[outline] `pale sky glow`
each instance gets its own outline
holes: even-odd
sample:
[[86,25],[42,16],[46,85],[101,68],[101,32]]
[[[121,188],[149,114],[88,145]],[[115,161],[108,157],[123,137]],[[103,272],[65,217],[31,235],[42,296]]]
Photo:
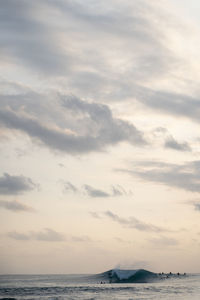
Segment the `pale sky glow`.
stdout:
[[31,0],[2,0],[0,15],[1,74],[0,79],[0,147],[1,164],[0,181],[0,272],[9,274],[32,273],[92,273],[102,272],[117,266],[123,268],[144,268],[158,272],[199,272],[200,230],[199,220],[200,214],[200,137],[199,133],[200,119],[199,83],[200,73],[200,28],[199,1],[115,0],[100,1],[94,0]]

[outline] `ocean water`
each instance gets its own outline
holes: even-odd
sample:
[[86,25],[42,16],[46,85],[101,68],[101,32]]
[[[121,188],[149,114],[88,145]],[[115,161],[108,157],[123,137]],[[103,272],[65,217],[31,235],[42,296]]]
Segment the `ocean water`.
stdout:
[[[189,300],[189,299],[200,300],[200,274],[189,274],[185,276],[172,276],[169,278],[158,278],[158,280],[152,282],[136,283],[118,282],[120,283],[109,283],[107,272],[97,275],[0,275],[0,299],[14,299],[18,300],[23,299],[35,300],[44,299],[52,300],[77,299],[86,299],[90,300],[95,299],[109,300],[136,299],[140,300],[143,299],[157,299],[161,300],[163,299],[170,300],[174,299]],[[123,274],[123,280],[125,277]]]

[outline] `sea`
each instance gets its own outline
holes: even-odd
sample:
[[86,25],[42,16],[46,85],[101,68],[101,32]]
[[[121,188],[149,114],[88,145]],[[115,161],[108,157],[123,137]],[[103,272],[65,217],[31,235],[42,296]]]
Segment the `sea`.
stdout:
[[[165,274],[157,276],[157,280],[148,280],[146,275],[144,280],[140,277],[139,282],[135,282],[138,269],[128,273],[126,277],[124,271],[113,272],[115,271],[111,270],[110,271],[95,275],[0,275],[0,299],[3,300],[37,300],[41,299],[48,300],[80,299],[85,300],[91,300],[100,299],[104,300],[108,299],[112,300],[133,299],[143,300],[141,299],[166,300],[188,300],[192,299],[196,300],[200,300],[200,274],[169,275]],[[112,278],[115,278],[115,282],[112,282]]]

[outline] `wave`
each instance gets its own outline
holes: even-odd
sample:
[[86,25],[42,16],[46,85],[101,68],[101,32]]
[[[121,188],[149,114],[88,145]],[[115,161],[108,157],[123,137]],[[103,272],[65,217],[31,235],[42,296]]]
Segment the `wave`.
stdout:
[[114,283],[143,283],[152,282],[160,279],[159,275],[157,273],[151,272],[147,270],[142,269],[130,270],[112,269],[110,270],[97,275],[102,282],[105,281],[105,282]]
[[114,269],[95,275],[93,278],[97,279],[102,283],[147,283],[168,279],[174,279],[179,278],[186,277],[186,273],[182,274],[178,273],[177,274],[169,273],[156,273],[146,270],[142,269],[130,270]]

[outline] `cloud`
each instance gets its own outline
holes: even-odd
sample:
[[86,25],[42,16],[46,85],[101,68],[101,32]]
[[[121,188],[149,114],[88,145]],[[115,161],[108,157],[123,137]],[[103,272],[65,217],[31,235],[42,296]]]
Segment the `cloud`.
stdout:
[[37,239],[35,240],[44,241],[52,241],[54,242],[59,241],[63,241],[65,239],[63,235],[62,234],[57,232],[52,229],[48,228],[47,227],[44,231],[38,232],[33,232],[32,234],[33,238]]
[[25,234],[16,232],[17,231],[11,231],[13,232],[10,232],[6,235],[9,237],[16,240],[24,240],[24,241],[26,240],[30,240],[30,236]]
[[112,186],[113,196],[120,196],[127,193],[126,192],[126,190],[125,192],[122,188],[118,186],[119,187]]
[[31,231],[25,234],[26,233],[22,233],[15,231],[8,232],[7,235],[8,237],[17,240],[29,241],[33,240],[42,241],[53,242],[57,242],[68,241],[78,243],[85,243],[92,242],[92,240],[87,236],[71,236],[67,238],[61,233],[49,228],[47,228],[39,232]]
[[150,224],[144,222],[139,220],[138,219],[134,217],[124,218],[120,217],[116,214],[110,211],[107,211],[103,213],[105,215],[114,221],[122,225],[126,226],[130,228],[134,228],[140,231],[144,231],[157,232],[167,231],[166,229]]
[[3,195],[15,195],[20,194],[25,192],[30,191],[36,188],[36,186],[30,178],[22,176],[16,176],[10,175],[7,173],[3,173],[5,174],[1,177],[0,178],[0,194]]
[[69,182],[63,182],[64,188],[64,192],[66,192],[71,191],[75,193],[78,192],[78,188],[74,185],[68,181]]
[[144,222],[132,216],[127,218],[124,218],[119,216],[108,210],[100,214],[101,213],[92,212],[90,213],[93,217],[99,219],[103,217],[101,216],[105,216],[107,217],[113,221],[121,225],[129,228],[133,228],[139,231],[152,232],[166,232],[170,231],[170,230],[147,223]]
[[[60,14],[60,19],[66,24],[65,29],[71,39],[72,44],[76,45],[78,49],[84,49],[86,52],[76,50],[79,64],[82,66],[82,72],[77,72],[72,80],[73,83],[78,82],[78,88],[89,89],[91,81],[99,91],[101,87],[98,86],[98,81],[95,77],[102,74],[106,77],[106,72],[110,75],[115,73],[115,79],[121,72],[121,64],[118,65],[116,57],[120,57],[125,67],[127,62],[130,62],[123,75],[140,79],[150,75],[153,77],[168,71],[174,63],[174,59],[172,54],[169,49],[163,41],[166,37],[166,26],[171,27],[171,18],[168,14],[164,14],[162,5],[155,1],[136,0],[132,3],[129,1],[117,2],[112,0],[106,1],[85,1],[84,5],[79,1],[61,1],[51,1],[54,10],[59,10]],[[110,80],[113,77],[109,76],[109,81],[105,83],[105,90],[111,87]],[[78,39],[76,35],[81,32],[84,33],[84,40]],[[86,58],[88,51],[88,42],[90,46],[90,57]],[[94,77],[85,65],[92,67]],[[96,63],[101,60],[101,67]],[[98,77],[100,82],[102,76]],[[102,47],[102,45],[107,45],[107,47]],[[99,68],[101,72],[96,72]],[[164,33],[159,29],[163,29]],[[93,43],[89,43],[92,39]],[[69,21],[71,26],[69,28]],[[158,22],[160,27],[158,28]]]
[[60,233],[52,229],[48,228],[47,228],[42,231],[36,232],[29,232],[28,234],[24,234],[16,232],[17,231],[9,232],[8,235],[9,237],[16,240],[34,240],[52,242],[57,242],[64,241],[65,239],[65,237]]
[[90,214],[93,218],[100,219],[102,218],[99,213],[95,212],[90,212]]
[[146,161],[147,162],[142,162],[135,164],[133,170],[117,170],[119,171],[126,172],[133,176],[137,176],[147,181],[164,184],[165,185],[182,189],[192,192],[200,192],[200,161],[196,161],[188,162],[184,164],[172,164],[160,162],[156,162]]
[[179,244],[179,243],[176,239],[168,237],[163,236],[159,236],[161,237],[152,238],[148,240],[155,246],[158,247],[162,246],[166,247],[171,246],[175,246]]
[[61,163],[58,163],[58,166],[61,168],[65,168],[65,165]]
[[113,184],[112,187],[112,196],[114,197],[118,196],[129,195],[129,196],[133,195],[133,192],[131,190],[127,191],[120,185],[119,184],[115,186]]
[[0,107],[0,122],[1,126],[5,127],[14,132],[18,131],[27,135],[35,142],[39,143],[53,150],[57,150],[72,154],[76,154],[87,153],[93,151],[103,151],[106,147],[114,145],[121,142],[127,142],[133,145],[140,146],[144,146],[146,142],[143,137],[143,133],[138,130],[134,125],[126,121],[114,117],[110,108],[106,105],[95,103],[90,103],[71,96],[62,95],[55,97],[51,102],[51,96],[48,104],[48,97],[44,95],[45,100],[40,103],[40,99],[42,95],[35,94],[30,92],[25,94],[9,96],[1,95],[2,101]]
[[[98,99],[123,99],[132,94],[132,83],[143,82],[166,76],[180,64],[180,60],[169,46],[169,30],[179,31],[180,27],[176,20],[166,12],[165,5],[158,1],[138,0],[131,2],[127,0],[117,2],[113,0],[92,1],[86,0],[84,4],[77,0],[71,1],[56,0],[52,1],[45,0],[32,2],[21,0],[16,4],[14,0],[3,0],[0,20],[1,54],[5,61],[38,73],[42,73],[47,77],[52,77],[55,84],[55,79],[60,80],[61,76],[65,86],[71,92],[81,97],[86,97]],[[52,22],[52,15],[55,20]],[[79,37],[84,35],[84,39]],[[15,13],[19,9],[19,13]]]
[[123,243],[122,244],[126,243],[130,243],[131,242],[118,237],[113,238],[119,243]]
[[34,210],[34,209],[30,207],[18,202],[19,201],[8,201],[10,202],[6,201],[0,200],[0,207],[2,207],[2,208],[16,212],[23,211],[33,212]]
[[200,203],[196,203],[194,204],[195,210],[200,211]]
[[173,92],[162,90],[156,90],[135,84],[133,94],[139,102],[152,109],[158,111],[177,117],[178,116],[189,119],[196,122],[199,122],[200,102],[198,97],[196,98],[186,94],[182,94],[177,92]]
[[99,143],[107,144],[105,143],[115,144],[121,141],[127,141],[130,143],[137,145],[145,145],[145,140],[144,140],[141,132],[135,128],[135,126],[128,122],[114,117],[111,110],[108,105],[96,103],[92,103],[85,101],[83,101],[76,97],[66,97],[63,101],[63,106],[70,111],[75,114],[79,114],[80,118],[80,121],[87,120],[87,122],[88,130],[90,129],[91,134],[97,138]]
[[111,191],[110,193],[105,191],[104,190],[93,187],[91,185],[85,184],[83,185],[82,189],[75,186],[75,185],[68,181],[66,182],[62,180],[60,181],[64,187],[64,193],[68,192],[79,193],[84,195],[85,193],[83,192],[86,192],[89,197],[96,198],[97,198],[118,197],[126,195],[132,195],[132,191],[131,190],[127,192],[121,185],[112,185],[111,187]]
[[103,191],[98,189],[94,189],[94,188],[88,185],[84,185],[84,187],[86,191],[89,196],[94,198],[99,197],[104,197],[102,198],[109,197],[111,196],[107,193]]
[[[26,68],[30,71],[38,72],[49,76],[66,76],[66,83],[72,88],[81,93],[91,91],[93,95],[98,94],[106,95],[109,91],[114,92],[121,77],[121,60],[126,68],[124,73],[126,81],[131,78],[139,80],[150,77],[157,77],[168,72],[174,65],[174,59],[173,55],[167,46],[166,29],[164,33],[159,29],[171,28],[170,15],[162,13],[164,6],[156,1],[135,0],[133,4],[129,1],[117,2],[113,0],[93,1],[85,0],[84,5],[79,1],[65,1],[61,0],[53,1],[30,1],[20,0],[16,3],[12,0],[2,0],[0,24],[1,48],[1,56],[4,60]],[[120,88],[126,91],[122,84]],[[117,57],[121,57],[118,64]],[[55,21],[52,22],[52,15]],[[84,39],[79,38],[84,35]],[[175,25],[173,21],[173,30]]]
[[19,66],[23,66],[29,69],[48,75],[57,74],[55,73],[62,74],[67,68],[67,63],[69,63],[67,54],[62,51],[61,45],[54,34],[51,30],[51,26],[48,26],[48,22],[43,21],[47,18],[42,17],[41,11],[46,11],[47,14],[48,7],[46,1],[36,1],[32,2],[28,1],[20,0],[17,3],[13,0],[2,0],[1,3],[0,28],[0,33],[1,57],[6,61],[13,62]]
[[165,142],[164,146],[166,147],[164,148],[170,148],[174,150],[181,151],[191,151],[191,148],[188,143],[184,142],[185,143],[180,143],[176,141],[173,137],[168,138]]
[[158,144],[162,144],[163,147],[167,149],[170,149],[182,152],[192,152],[192,149],[189,143],[185,142],[181,142],[175,139],[166,128],[162,127],[157,127],[153,129],[152,129],[149,136],[153,141],[155,146],[156,142],[158,142]]
[[72,236],[71,239],[73,242],[78,242],[82,243],[87,242],[91,242],[92,240],[87,236]]
[[[52,77],[52,86],[58,91],[48,94],[36,92],[29,89],[10,82],[7,86],[6,93],[2,85],[3,92],[0,96],[0,115],[1,125],[14,133],[19,132],[26,134],[36,143],[47,147],[52,150],[58,150],[65,153],[76,154],[88,153],[94,151],[103,151],[121,142],[127,142],[135,146],[145,146],[145,140],[142,132],[131,123],[113,114],[110,105],[115,101],[121,101],[130,98],[148,105],[155,93],[151,90],[139,85],[154,79],[166,75],[179,61],[168,47],[168,34],[165,28],[172,28],[171,17],[162,9],[166,8],[157,1],[137,0],[132,3],[128,1],[85,1],[84,5],[79,1],[29,1],[19,0],[17,6],[14,0],[2,1],[2,18],[0,22],[1,47],[3,55],[9,61],[34,71],[42,72]],[[60,80],[64,82],[64,90],[78,97],[59,94],[61,84]],[[54,23],[50,16],[54,15]],[[172,27],[175,31],[175,21]],[[105,104],[99,104],[102,99]],[[79,37],[84,35],[84,39]]]

